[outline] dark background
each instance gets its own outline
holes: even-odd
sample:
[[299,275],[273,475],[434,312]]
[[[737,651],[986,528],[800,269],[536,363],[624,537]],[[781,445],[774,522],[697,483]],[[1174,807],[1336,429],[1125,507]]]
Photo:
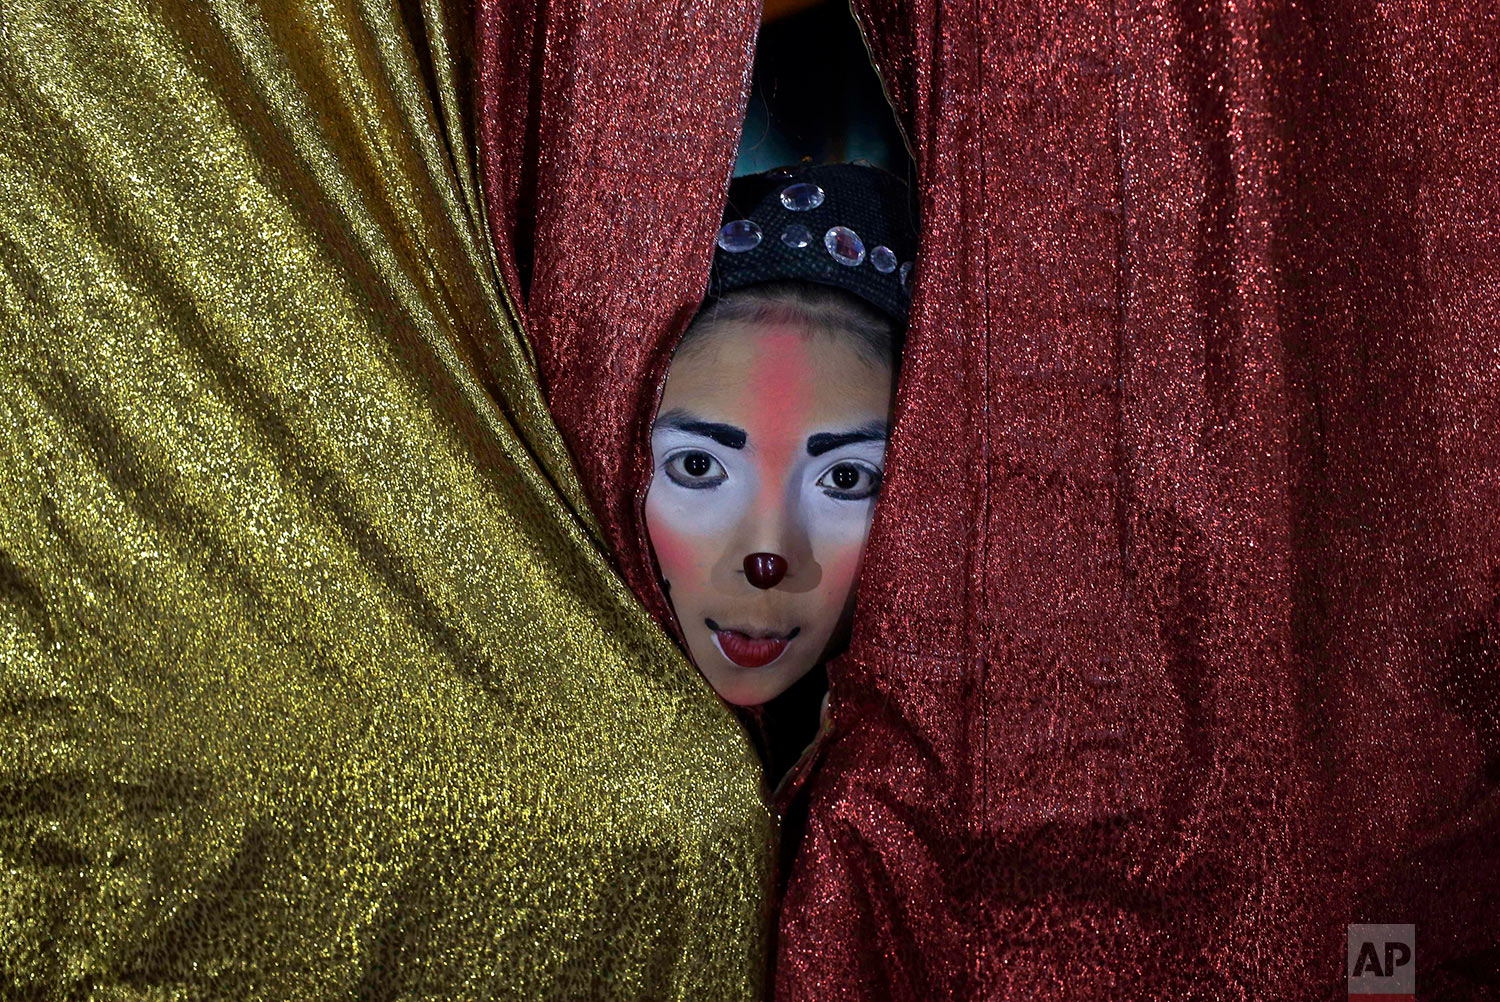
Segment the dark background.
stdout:
[[810,158],[815,162],[865,159],[911,181],[911,161],[846,0],[766,0],[754,66],[752,90],[734,174],[753,173]]

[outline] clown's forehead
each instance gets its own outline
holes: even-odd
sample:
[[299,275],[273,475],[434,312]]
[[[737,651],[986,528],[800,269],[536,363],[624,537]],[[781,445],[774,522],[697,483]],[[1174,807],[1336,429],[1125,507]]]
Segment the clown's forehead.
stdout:
[[717,330],[700,348],[673,359],[662,398],[662,408],[685,407],[710,416],[709,420],[769,428],[773,426],[804,428],[818,423],[852,424],[865,414],[885,414],[893,387],[891,367],[871,362],[848,336],[822,331],[812,338],[805,327],[782,323]]

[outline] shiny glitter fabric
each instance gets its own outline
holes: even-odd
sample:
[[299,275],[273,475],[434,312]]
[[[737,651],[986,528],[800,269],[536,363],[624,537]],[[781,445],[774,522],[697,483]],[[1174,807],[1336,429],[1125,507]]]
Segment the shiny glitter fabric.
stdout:
[[760,4],[751,0],[674,4],[610,0],[478,0],[479,135],[491,226],[497,246],[516,248],[503,276],[517,290],[551,411],[573,455],[620,571],[658,621],[680,636],[670,606],[657,583],[642,508],[651,473],[650,431],[672,350],[703,298],[745,108]]
[[1419,998],[1493,998],[1500,973],[1500,305],[1500,16],[1488,0],[1423,3],[1001,3],[990,0],[854,1],[868,43],[918,164],[923,227],[911,331],[851,652],[829,666],[833,726],[781,917],[775,996],[780,1002],[820,999],[1343,999],[1347,923],[1415,923]]
[[538,388],[530,351],[498,276],[475,158],[471,6],[460,4],[205,0],[95,4],[10,0],[0,15],[0,859],[0,998],[755,999],[764,993],[774,823],[761,798],[759,765],[742,728],[612,571],[582,486]]

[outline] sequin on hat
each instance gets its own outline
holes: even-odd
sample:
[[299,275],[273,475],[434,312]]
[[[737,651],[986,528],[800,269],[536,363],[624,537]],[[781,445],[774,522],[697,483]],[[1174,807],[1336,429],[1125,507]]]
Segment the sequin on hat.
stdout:
[[834,226],[829,228],[824,237],[824,244],[829,254],[839,263],[849,267],[856,267],[864,262],[866,255],[864,245],[859,236],[853,230],[843,226]]
[[719,248],[730,253],[742,253],[752,250],[760,244],[762,236],[761,228],[753,221],[741,219],[728,222],[721,227],[716,242]]

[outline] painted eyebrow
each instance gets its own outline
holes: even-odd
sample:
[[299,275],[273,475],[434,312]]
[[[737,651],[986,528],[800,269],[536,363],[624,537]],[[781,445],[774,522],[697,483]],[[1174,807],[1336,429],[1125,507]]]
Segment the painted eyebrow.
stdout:
[[[673,429],[707,437],[728,448],[739,450],[744,448],[747,442],[747,433],[737,426],[703,420],[693,413],[681,408],[674,408],[658,416],[652,430]],[[809,455],[815,457],[844,446],[862,441],[884,441],[889,433],[886,421],[875,420],[847,431],[834,433],[822,432],[808,437],[806,448]]]
[[887,437],[888,427],[886,422],[877,420],[869,422],[851,430],[837,433],[818,433],[810,436],[807,442],[807,453],[814,457],[843,446],[862,441],[884,441]]
[[743,449],[748,437],[744,430],[729,424],[706,421],[681,408],[674,408],[658,416],[653,425],[653,431],[664,428],[674,429],[707,437],[730,449]]

